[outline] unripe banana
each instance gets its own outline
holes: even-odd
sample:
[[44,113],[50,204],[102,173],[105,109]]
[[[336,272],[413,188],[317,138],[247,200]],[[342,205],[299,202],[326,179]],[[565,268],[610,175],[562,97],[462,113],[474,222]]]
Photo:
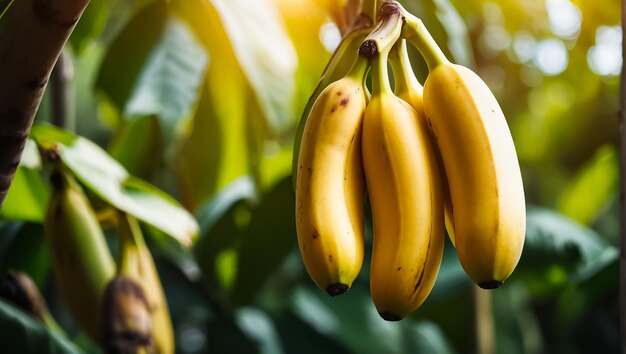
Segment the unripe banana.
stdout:
[[387,76],[387,53],[381,52],[373,62],[373,96],[367,107],[364,120],[362,145],[364,167],[372,211],[374,238],[370,275],[371,296],[381,317],[386,320],[398,321],[418,308],[430,292],[435,281],[441,261],[444,238],[443,202],[441,180],[437,159],[424,121],[410,105],[392,93]]
[[44,225],[45,238],[50,248],[53,268],[59,290],[69,306],[70,311],[78,326],[97,342],[101,340],[101,306],[105,288],[107,284],[115,275],[115,265],[92,207],[78,184],[73,177],[56,165],[50,177],[52,187],[52,191]]
[[332,296],[342,294],[350,287],[360,271],[363,258],[363,210],[364,180],[362,167],[360,146],[362,121],[367,99],[363,83],[368,64],[365,59],[359,58],[347,76],[329,85],[320,95],[313,106],[305,126],[298,161],[298,172],[296,186],[296,218],[298,241],[302,258],[307,271],[317,286],[326,291]]
[[496,99],[485,83],[472,71],[465,67],[445,61],[431,69],[425,84],[425,108],[444,163],[454,209],[454,234],[455,244],[460,261],[467,274],[480,286],[487,289],[496,288],[506,280],[513,271],[520,258],[525,234],[525,199],[520,169],[514,145],[506,120]]
[[294,143],[292,162],[292,179],[295,188],[298,171],[298,161],[300,148],[305,125],[311,110],[318,97],[327,86],[345,76],[351,68],[357,57],[358,53],[358,49],[362,42],[369,32],[373,21],[361,13],[355,20],[349,32],[345,34],[326,66],[316,88],[309,98],[307,103],[304,109],[298,126]]
[[169,354],[174,353],[174,335],[166,299],[163,290],[153,259],[143,237],[138,221],[130,215],[121,213],[119,223],[120,256],[118,274],[133,280],[144,290],[146,299],[152,320],[152,336],[157,354]]

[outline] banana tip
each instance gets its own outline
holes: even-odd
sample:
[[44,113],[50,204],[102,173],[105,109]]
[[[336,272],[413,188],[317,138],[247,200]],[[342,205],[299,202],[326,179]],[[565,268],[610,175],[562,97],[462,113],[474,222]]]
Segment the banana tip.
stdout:
[[501,286],[502,284],[502,282],[496,280],[492,280],[490,281],[489,281],[478,283],[478,286],[483,289],[488,290],[495,289]]
[[341,283],[335,283],[337,284],[332,284],[327,287],[326,291],[329,295],[333,297],[345,293],[349,288],[349,286]]
[[396,322],[401,320],[403,318],[401,317],[389,312],[380,312],[379,314],[381,318],[382,318],[387,321]]

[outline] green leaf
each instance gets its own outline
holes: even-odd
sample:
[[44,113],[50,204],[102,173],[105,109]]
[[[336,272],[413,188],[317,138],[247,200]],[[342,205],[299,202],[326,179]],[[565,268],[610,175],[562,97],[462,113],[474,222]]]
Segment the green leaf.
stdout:
[[298,287],[292,295],[292,309],[302,320],[310,325],[320,333],[343,344],[355,353],[453,353],[451,346],[437,325],[431,322],[417,321],[407,318],[400,322],[394,323],[383,320],[378,314],[371,300],[368,289],[361,287],[353,287],[344,295],[332,298],[319,289],[312,287]]
[[163,1],[157,1],[146,6],[136,13],[123,29],[118,34],[107,50],[107,54],[101,64],[96,83],[96,88],[104,94],[120,112],[124,110],[142,70],[151,51],[157,44],[161,37],[162,32],[165,26],[167,13],[167,4]]
[[614,197],[617,192],[619,183],[619,154],[613,146],[609,145],[604,145],[597,150],[595,154],[579,171],[571,182],[566,185],[561,195],[559,202],[559,211],[573,219],[583,224],[588,225],[594,220],[602,209],[607,206],[610,200]]
[[248,177],[237,179],[225,188],[210,201],[201,208],[197,217],[201,226],[201,236],[194,248],[194,254],[206,280],[213,285],[228,285],[227,277],[236,269],[220,269],[220,260],[224,260],[224,256],[232,255],[237,243],[243,235],[243,231],[250,213],[249,204],[255,196],[255,190],[252,180]]
[[260,204],[253,209],[251,219],[246,232],[242,235],[237,266],[237,275],[231,295],[234,304],[245,304],[252,300],[270,277],[279,267],[291,250],[295,249],[297,242],[295,220],[295,204],[292,186],[291,177],[287,176],[270,192],[265,196]]
[[406,338],[407,346],[407,352],[416,353],[445,354],[451,354],[455,353],[451,345],[439,326],[432,322],[426,321],[410,322],[404,329],[404,337]]
[[8,192],[3,206],[0,210],[0,218],[11,220],[20,220],[38,222],[43,221],[49,198],[49,190],[41,175],[40,171],[20,166],[16,171],[11,187]]
[[523,278],[533,291],[542,292],[555,286],[561,285],[568,281],[580,281],[586,279],[610,264],[618,254],[615,247],[608,244],[594,231],[552,210],[540,208],[530,208],[527,213],[527,221],[526,238],[520,262],[511,279],[518,277]]
[[256,192],[253,180],[249,177],[245,176],[234,181],[222,190],[208,202],[199,209],[197,217],[202,233],[210,232],[213,227],[226,213],[230,208],[238,202],[243,200],[252,201],[256,198]]
[[129,118],[150,115],[158,117],[162,134],[167,144],[178,131],[184,122],[183,118],[188,118],[192,112],[192,106],[197,102],[201,85],[208,63],[208,57],[202,46],[198,43],[186,24],[173,16],[168,16],[158,42],[151,50],[143,66],[129,98],[124,107],[124,115]]
[[129,173],[135,176],[145,179],[149,179],[157,170],[163,164],[159,154],[154,153],[162,151],[162,144],[158,120],[153,116],[146,116],[144,117],[139,117],[131,121],[125,122],[119,134],[113,141],[109,150],[111,155],[124,166]]
[[83,352],[67,339],[57,333],[49,330],[39,321],[29,315],[0,299],[0,340],[2,343],[2,351],[7,353],[42,354],[79,354]]
[[6,271],[12,269],[20,270],[28,273],[37,285],[42,288],[49,276],[50,264],[50,258],[48,246],[45,242],[43,236],[43,225],[38,223],[14,222],[6,222],[0,228],[0,271]]
[[344,354],[353,353],[344,345],[332,337],[319,332],[315,326],[305,321],[301,318],[290,311],[287,311],[278,318],[276,322],[277,329],[280,335],[284,350],[288,353],[309,354],[316,354],[320,353],[331,354]]
[[86,139],[74,136],[70,133],[54,127],[45,125],[35,125],[32,130],[31,135],[36,142],[44,148],[57,150],[62,161],[87,188],[104,201],[163,231],[173,237],[184,246],[189,247],[196,238],[198,231],[198,225],[194,218],[171,197],[148,183],[129,175],[123,167],[98,146]]
[[252,307],[246,307],[238,310],[235,315],[237,324],[242,330],[245,333],[257,343],[259,344],[259,353],[264,354],[280,354],[284,353],[277,331],[272,320],[267,314],[260,310]]
[[295,73],[297,65],[297,57],[295,51],[278,12],[273,2],[268,0],[250,2],[246,0],[209,0],[217,11],[234,50],[238,61],[255,93],[270,129],[275,132],[279,132],[292,124],[294,114],[292,104],[295,86]]
[[90,42],[95,41],[104,28],[110,13],[111,7],[110,1],[102,0],[90,0],[89,4],[86,8],[72,32],[69,41],[76,53],[80,54],[83,52]]

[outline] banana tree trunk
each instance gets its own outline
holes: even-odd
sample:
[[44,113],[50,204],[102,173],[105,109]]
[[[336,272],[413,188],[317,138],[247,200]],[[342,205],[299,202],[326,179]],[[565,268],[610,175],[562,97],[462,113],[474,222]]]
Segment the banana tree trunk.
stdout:
[[0,209],[5,198],[17,167],[20,161],[24,145],[29,133],[53,67],[75,25],[90,0],[15,0],[0,19]]

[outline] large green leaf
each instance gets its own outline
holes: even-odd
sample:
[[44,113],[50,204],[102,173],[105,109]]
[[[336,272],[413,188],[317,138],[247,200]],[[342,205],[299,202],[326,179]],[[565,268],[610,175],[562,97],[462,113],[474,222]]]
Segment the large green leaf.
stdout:
[[206,74],[204,88],[195,114],[193,123],[179,150],[176,159],[178,166],[183,202],[190,210],[194,210],[235,179],[250,174],[252,165],[256,162],[252,158],[254,146],[248,142],[248,130],[254,117],[250,114],[252,91],[234,51],[230,40],[221,23],[220,14],[206,1],[178,1],[173,4],[173,11],[188,23],[210,54],[210,64]]
[[196,102],[208,61],[207,54],[184,23],[168,12],[167,7],[163,2],[158,2],[147,7],[136,15],[119,34],[109,49],[100,71],[97,85],[124,115],[128,119],[149,115],[153,115],[159,118],[161,133],[167,145],[181,128],[185,118],[189,117]]
[[[194,254],[206,280],[213,285],[218,285],[223,288],[229,287],[236,270],[236,255],[235,250],[238,242],[242,236],[250,214],[250,202],[255,198],[255,190],[251,179],[245,177],[236,180],[225,188],[201,208],[197,217],[201,226],[201,236],[194,249]],[[223,263],[224,260],[231,263]]]
[[33,280],[39,287],[43,287],[48,278],[50,267],[50,262],[49,249],[44,240],[43,235],[43,225],[38,223],[18,222],[17,221],[4,223],[0,229],[0,272],[12,269],[24,271],[30,275]]
[[246,304],[255,297],[268,279],[279,267],[289,253],[296,245],[295,204],[290,175],[279,183],[265,196],[260,204],[252,210],[251,220],[246,231],[242,237],[239,249],[236,280],[230,296],[235,304]]
[[80,19],[73,30],[71,35],[68,41],[72,46],[76,53],[81,54],[89,43],[96,40],[99,35],[104,28],[110,13],[111,7],[110,1],[102,0],[90,0],[89,5],[87,6]]
[[162,141],[158,121],[155,116],[144,116],[124,123],[118,134],[113,141],[109,149],[111,155],[124,166],[129,173],[140,178],[149,180],[163,163],[161,156],[157,152],[162,151]]
[[198,234],[198,226],[196,220],[171,197],[148,183],[129,175],[125,169],[98,146],[86,139],[73,135],[66,131],[46,125],[37,125],[32,128],[31,136],[42,148],[57,150],[62,161],[90,191],[108,203],[167,233],[183,245],[188,247],[192,244]]
[[66,338],[56,332],[48,330],[42,323],[29,315],[0,299],[0,340],[2,343],[2,352],[8,353],[41,354],[77,354],[84,353]]
[[[196,102],[209,58],[203,48],[197,41],[186,25],[174,16],[168,16],[165,23],[161,37],[146,59],[130,96],[124,108],[124,115],[129,118],[149,115],[153,115],[159,118],[162,135],[168,143],[184,122],[183,119],[189,117]],[[117,53],[126,56],[128,53]]]
[[236,313],[236,323],[242,330],[245,333],[256,342],[259,344],[259,354],[280,354],[284,353],[276,328],[272,320],[267,314],[260,310],[252,307],[246,307],[239,309]]
[[584,165],[569,184],[565,188],[562,193],[559,202],[559,210],[566,215],[582,224],[589,225],[608,203],[617,193],[619,181],[619,154],[613,146],[605,145],[599,149],[589,162]]
[[127,24],[118,34],[107,50],[107,54],[104,58],[97,78],[96,85],[97,90],[102,92],[119,112],[123,112],[149,55],[151,51],[158,43],[166,23],[167,13],[167,4],[163,1],[156,1],[135,14]]
[[540,208],[530,208],[527,213],[527,227],[525,244],[520,262],[511,279],[518,277],[523,278],[532,291],[541,293],[563,284],[568,281],[579,281],[589,278],[613,262],[618,255],[617,249],[605,241],[594,231],[552,210]]
[[398,323],[387,322],[378,315],[367,290],[362,287],[353,287],[346,293],[338,297],[332,298],[317,288],[307,287],[298,287],[292,295],[292,307],[295,314],[322,334],[343,343],[355,353],[453,353],[452,347],[437,325],[431,322],[417,321],[407,318]]
[[271,129],[276,132],[288,127],[292,123],[294,115],[292,104],[295,82],[295,72],[297,65],[297,58],[292,44],[281,21],[280,15],[272,1],[264,0],[251,2],[246,0],[209,0],[217,11],[234,50],[237,58],[249,82],[252,86],[268,123]]

